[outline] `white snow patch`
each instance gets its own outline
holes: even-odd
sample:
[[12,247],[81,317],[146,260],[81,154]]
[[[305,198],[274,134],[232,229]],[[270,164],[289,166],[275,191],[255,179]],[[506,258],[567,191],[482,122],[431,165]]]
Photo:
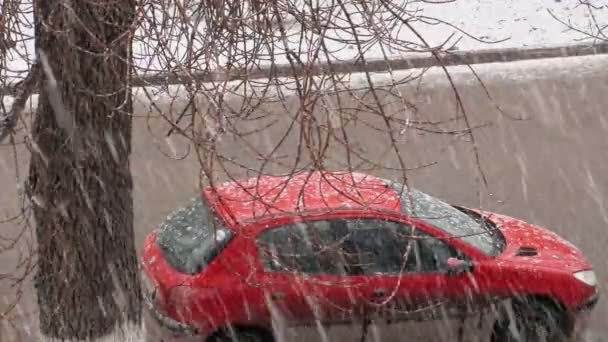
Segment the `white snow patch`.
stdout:
[[[456,48],[460,50],[472,50],[494,48],[512,48],[561,46],[577,43],[588,37],[580,32],[569,30],[552,15],[582,30],[590,31],[594,29],[592,17],[584,6],[580,6],[578,0],[469,0],[439,1],[434,2],[405,0],[400,4],[418,19],[411,21],[414,27],[432,47],[441,44],[454,33],[453,43],[457,41]],[[169,32],[160,32],[161,35],[144,34],[141,30],[137,33],[138,38],[133,47],[135,63],[142,70],[165,70],[182,67],[181,63],[186,60],[188,43],[191,32],[174,32],[177,28],[172,25]],[[385,38],[390,37],[399,43],[393,46],[384,42],[385,52],[373,39],[365,44],[365,58],[372,58],[395,57],[413,54],[406,47],[406,42],[421,43],[414,33],[400,25],[380,34]],[[34,54],[34,40],[30,39],[20,44],[7,57],[6,75],[10,77],[22,76],[29,67],[23,56],[32,61]],[[288,33],[287,49],[298,52],[305,61],[318,40],[314,33],[308,32],[306,38],[312,42],[311,46],[305,41],[300,41],[297,34],[301,28],[294,24]],[[330,59],[347,60],[354,58],[358,53],[357,49],[328,38],[325,43],[331,54]],[[151,43],[157,43],[160,38],[166,43],[169,57],[164,57],[153,51],[152,47],[142,45],[141,40]],[[608,5],[595,10],[595,16],[600,26],[608,24]],[[273,59],[276,64],[287,64],[284,46],[279,42],[275,42],[277,52]],[[222,65],[226,61],[226,57],[204,56],[191,62],[200,66],[206,59],[214,59],[214,64]],[[30,12],[21,15],[31,23],[31,4],[24,0],[21,5],[23,10]],[[352,39],[345,29],[338,32],[329,32],[328,36]],[[33,25],[22,27],[24,37],[33,37]],[[260,65],[269,63],[270,57],[262,53],[257,61]],[[205,39],[204,23],[199,23],[198,28],[199,39]],[[194,48],[199,50],[203,48],[200,42],[194,42]],[[344,21],[343,15],[338,15],[335,20]],[[356,1],[347,4],[352,9]],[[373,34],[370,29],[364,34]],[[328,4],[321,0],[320,5]],[[174,10],[171,6],[166,11]]]

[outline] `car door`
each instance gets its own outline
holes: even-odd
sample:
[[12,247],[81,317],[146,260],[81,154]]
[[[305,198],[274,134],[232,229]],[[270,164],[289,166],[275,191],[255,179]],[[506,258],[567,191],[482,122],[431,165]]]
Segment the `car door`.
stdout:
[[439,317],[442,306],[441,297],[438,292],[446,286],[442,282],[446,280],[439,275],[431,274],[422,274],[416,272],[419,260],[416,240],[411,238],[412,231],[410,226],[406,224],[381,218],[361,218],[348,221],[351,232],[350,238],[357,252],[364,274],[368,279],[368,286],[362,294],[365,301],[367,316],[373,321],[375,326],[383,326],[375,331],[381,340],[392,335],[407,336],[413,340],[422,341],[429,338],[433,341],[437,340],[437,331],[433,329],[423,329],[423,327]]
[[[469,264],[472,262],[468,256],[450,244],[449,240],[440,239],[421,230],[416,231],[417,238],[417,245],[418,269],[411,275],[415,280],[403,290],[407,292],[414,292],[413,288],[427,286],[429,302],[438,303],[437,310],[434,311],[432,319],[429,323],[431,329],[441,332],[441,341],[463,341],[465,337],[465,324],[473,322],[472,318],[480,309],[479,296],[476,287],[475,275],[469,270],[454,273],[449,271],[448,259],[453,258]],[[435,281],[435,287],[430,281]]]
[[[293,222],[266,230],[258,236],[256,243],[262,267],[257,276],[266,300],[267,308],[275,326],[275,332],[279,335],[287,334],[286,328],[311,325],[326,326],[352,320],[356,310],[360,305],[357,301],[361,296],[359,290],[365,278],[361,276],[352,276],[347,268],[347,257],[341,251],[340,225],[334,226],[335,220],[312,220],[303,222]],[[323,333],[323,329],[319,329],[319,333]]]
[[289,224],[265,231],[257,237],[256,246],[263,267],[257,273],[258,281],[271,317],[276,323],[291,326],[303,324],[314,319],[316,313],[314,303],[308,304],[307,299],[311,291],[310,287],[312,283],[310,278],[319,272],[319,266],[314,257],[311,249],[306,242],[305,233],[297,225]]
[[352,239],[364,268],[364,273],[369,279],[370,286],[363,295],[368,301],[367,310],[377,325],[386,325],[381,329],[376,329],[381,334],[401,334],[394,329],[400,330],[412,339],[422,341],[457,341],[463,334],[462,328],[472,282],[469,274],[451,275],[447,273],[447,259],[451,257],[467,258],[446,242],[433,237],[419,229],[413,229],[409,223],[386,219],[360,219],[351,222]]
[[[446,341],[489,341],[495,317],[494,313],[496,301],[488,287],[487,276],[482,269],[467,253],[472,251],[470,247],[464,249],[462,240],[433,235],[432,230],[417,229],[418,255],[420,268],[417,272],[421,275],[443,278],[437,282],[442,285],[436,289],[435,295],[444,303],[439,320],[444,327]],[[448,261],[450,258],[464,264],[464,268],[450,268]]]

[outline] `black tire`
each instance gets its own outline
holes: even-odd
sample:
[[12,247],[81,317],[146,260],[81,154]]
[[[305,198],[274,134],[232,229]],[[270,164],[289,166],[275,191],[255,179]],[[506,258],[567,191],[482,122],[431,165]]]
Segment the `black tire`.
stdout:
[[230,329],[217,334],[208,339],[208,342],[275,342],[272,334],[261,329]]
[[522,300],[513,301],[511,311],[505,307],[501,308],[498,318],[494,326],[491,342],[564,342],[568,340],[568,333],[569,329],[566,315],[553,303],[547,300],[532,299]]

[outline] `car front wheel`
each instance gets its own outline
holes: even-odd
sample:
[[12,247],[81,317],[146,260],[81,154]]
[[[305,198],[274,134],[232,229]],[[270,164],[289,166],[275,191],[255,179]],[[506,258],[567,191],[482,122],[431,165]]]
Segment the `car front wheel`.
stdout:
[[495,324],[491,341],[494,342],[562,342],[567,341],[567,320],[564,314],[561,310],[551,303],[536,299],[514,301],[509,305],[504,306],[500,311],[499,316]]

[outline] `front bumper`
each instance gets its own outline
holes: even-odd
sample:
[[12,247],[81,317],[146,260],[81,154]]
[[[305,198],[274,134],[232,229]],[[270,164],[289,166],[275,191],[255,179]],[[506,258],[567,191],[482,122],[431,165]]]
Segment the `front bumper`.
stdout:
[[590,311],[596,306],[599,300],[599,292],[597,288],[596,287],[594,294],[587,299],[583,303],[576,307],[575,311],[577,312],[581,312]]
[[599,293],[597,289],[596,289],[595,293],[581,304],[576,307],[572,315],[572,335],[576,341],[585,340],[584,337],[587,332],[591,314],[593,309],[597,304],[599,300]]

